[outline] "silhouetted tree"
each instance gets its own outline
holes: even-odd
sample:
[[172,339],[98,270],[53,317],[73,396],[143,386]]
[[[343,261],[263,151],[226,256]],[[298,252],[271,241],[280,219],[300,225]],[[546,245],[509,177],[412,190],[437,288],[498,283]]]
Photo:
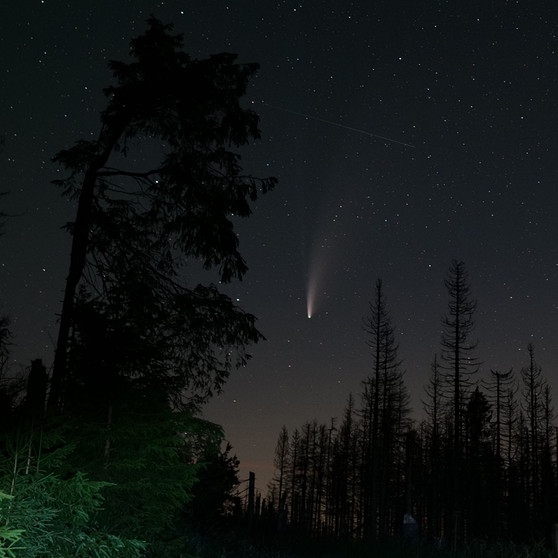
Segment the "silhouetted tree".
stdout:
[[[0,427],[0,433],[7,425],[8,419],[12,405],[12,397],[10,391],[10,383],[7,375],[9,364],[10,347],[12,343],[12,334],[10,328],[10,320],[8,316],[0,316],[0,424],[4,428]],[[4,212],[0,212],[0,237],[4,234],[5,219],[6,215]],[[3,147],[5,138],[0,135],[0,153]],[[0,193],[0,198],[6,194]]]
[[[64,422],[64,439],[76,450],[61,464],[63,480],[81,472],[91,475],[106,498],[95,514],[95,524],[117,533],[149,542],[152,555],[166,555],[166,536],[176,531],[180,512],[191,497],[205,451],[223,439],[220,428],[193,416],[197,408],[222,386],[231,370],[247,361],[246,346],[263,338],[255,326],[255,317],[244,312],[213,283],[197,284],[206,271],[214,270],[216,283],[241,278],[248,268],[239,251],[234,224],[238,218],[250,216],[252,202],[274,185],[275,179],[260,179],[244,175],[235,149],[259,137],[257,114],[241,107],[240,100],[258,66],[237,64],[234,55],[224,53],[196,61],[181,51],[182,38],[171,34],[171,28],[151,17],[147,31],[131,42],[131,63],[110,62],[116,83],[105,90],[109,100],[101,116],[101,132],[95,141],[82,140],[54,157],[70,176],[57,182],[77,203],[76,221],[68,226],[73,242],[48,403],[51,413],[43,427],[41,442],[51,435],[55,424]],[[44,394],[43,370],[29,383],[28,400],[35,413]],[[187,259],[195,263],[186,269]]]
[[495,433],[496,437],[495,444],[495,455],[500,462],[502,456],[502,425],[503,407],[505,403],[505,395],[513,381],[512,369],[506,373],[497,371],[490,369],[490,379],[484,383],[489,394],[489,401],[491,401],[495,409]]
[[272,482],[272,488],[275,490],[276,500],[274,504],[277,510],[278,530],[282,530],[286,524],[287,486],[286,488],[287,471],[287,467],[289,459],[289,434],[286,426],[283,426],[278,438],[275,450],[274,463],[275,473]]
[[515,436],[517,428],[518,412],[519,403],[517,397],[516,398],[518,388],[516,382],[512,386],[507,389],[505,396],[503,419],[503,442],[505,447],[504,454],[504,464],[509,469],[512,463],[516,449]]
[[505,430],[506,400],[508,392],[513,384],[514,378],[511,370],[505,373],[497,371],[491,369],[489,379],[485,383],[489,401],[495,409],[494,418],[495,437],[494,454],[495,459],[492,478],[490,484],[493,495],[494,536],[501,535],[503,527],[503,508],[504,496],[509,490],[506,480],[507,475],[504,469],[504,460],[502,447],[504,442],[509,442],[510,436],[506,436]]
[[520,376],[523,388],[522,393],[523,399],[521,404],[527,420],[525,432],[527,438],[526,443],[528,448],[529,462],[529,478],[528,482],[529,498],[529,507],[535,515],[541,492],[541,445],[543,437],[544,402],[543,398],[545,382],[542,374],[542,370],[535,360],[533,344],[528,344],[529,365],[521,370]]
[[425,443],[428,459],[425,465],[429,468],[425,478],[427,485],[427,492],[426,496],[428,508],[427,519],[427,530],[430,536],[440,537],[442,532],[442,519],[444,476],[448,469],[444,466],[442,438],[444,419],[444,395],[443,372],[440,367],[437,354],[435,354],[431,367],[431,375],[424,389],[426,397],[423,403],[426,416],[426,438]]
[[553,526],[556,522],[558,518],[558,487],[554,470],[558,464],[553,462],[556,454],[556,431],[554,427],[554,410],[550,386],[545,382],[543,394],[543,407],[542,426],[541,449],[541,490],[540,515],[544,528],[546,537],[552,532]]
[[359,468],[358,429],[355,423],[354,397],[350,394],[337,436],[333,439],[330,472],[331,507],[330,507],[332,534],[337,537],[346,538],[351,536],[356,526],[356,509],[358,501],[358,493],[357,488],[359,481],[358,476]]
[[[110,332],[126,348],[135,337],[134,347],[151,346],[155,349],[146,362],[144,351],[134,360],[132,350],[125,356],[133,361],[134,373],[159,374],[158,382],[166,380],[173,390],[186,389],[190,397],[202,402],[220,387],[232,367],[246,360],[245,345],[261,338],[254,326],[254,317],[243,312],[213,286],[189,288],[183,283],[185,257],[195,257],[206,269],[218,267],[220,282],[243,277],[247,267],[240,254],[231,216],[246,217],[251,213],[250,201],[274,186],[275,179],[259,179],[244,175],[239,163],[239,155],[229,150],[259,137],[258,116],[238,103],[258,65],[237,65],[234,54],[217,54],[206,60],[193,60],[181,50],[183,37],[170,34],[171,27],[151,17],[147,32],[131,41],[132,63],[114,62],[109,63],[117,83],[104,90],[110,100],[101,115],[101,133],[96,141],[81,140],[72,148],[59,152],[54,160],[71,172],[68,179],[57,181],[68,194],[79,200],[75,222],[67,226],[73,235],[71,257],[62,310],[49,399],[50,409],[62,408],[68,375],[67,357],[77,289],[85,280],[94,296],[89,302],[114,331]],[[125,169],[126,157],[136,146],[151,154],[150,159],[161,159],[145,168]]]
[[288,474],[288,479],[290,487],[290,496],[289,500],[290,510],[290,516],[289,520],[291,525],[299,525],[300,521],[300,514],[301,500],[299,491],[300,475],[301,435],[299,429],[295,429],[292,434],[290,440],[289,454],[290,458]]
[[312,509],[312,521],[311,530],[319,535],[326,534],[326,522],[324,517],[327,499],[327,483],[330,469],[331,457],[331,446],[330,431],[325,424],[315,424],[315,436],[313,462],[314,461],[312,484],[312,497],[311,501]]
[[227,443],[224,448],[208,446],[200,457],[200,468],[197,474],[197,481],[192,490],[192,497],[191,508],[194,524],[199,530],[214,537],[227,525],[222,521],[226,517],[233,516],[240,508],[240,498],[235,492],[240,482],[238,477],[239,461],[235,454],[231,454],[232,446]]
[[552,460],[554,455],[554,430],[551,426],[553,419],[553,408],[550,388],[542,373],[542,369],[535,360],[534,346],[529,343],[528,348],[529,364],[521,370],[522,398],[522,410],[525,415],[524,426],[522,432],[522,445],[524,449],[521,469],[526,495],[526,505],[531,515],[531,536],[549,536],[551,526],[557,517],[557,506],[556,502],[557,492]]
[[448,510],[448,525],[452,525],[456,541],[463,529],[462,520],[462,502],[464,487],[462,475],[463,470],[462,461],[464,424],[463,415],[469,389],[471,384],[471,376],[478,371],[478,362],[473,354],[477,344],[470,339],[474,326],[473,316],[476,309],[476,302],[471,297],[468,276],[464,263],[454,260],[451,264],[445,284],[449,297],[447,314],[442,318],[441,357],[446,374],[446,380],[448,388],[448,398],[452,411],[453,437],[451,441],[452,452],[450,473],[451,499]]
[[453,413],[453,445],[457,448],[461,447],[462,437],[464,426],[462,416],[466,399],[466,389],[471,386],[470,376],[478,371],[479,362],[473,355],[478,342],[469,340],[474,327],[473,315],[476,309],[476,302],[471,297],[468,276],[464,263],[453,260],[449,270],[448,277],[445,282],[449,297],[447,314],[442,319],[441,356],[446,374],[447,383],[451,389],[451,401]]
[[[9,350],[11,343],[12,335],[10,329],[10,319],[6,316],[0,316],[0,382],[4,382],[8,366],[9,356]],[[5,214],[4,212],[0,212],[0,236],[4,235],[4,222]],[[0,151],[1,153],[4,138],[0,136]],[[6,194],[4,193],[0,193],[0,198]],[[3,387],[0,383],[0,394]]]
[[492,414],[492,409],[485,395],[477,387],[469,396],[465,413],[466,435],[467,435],[464,473],[465,495],[467,534],[471,539],[485,538],[494,534],[494,524],[495,498],[493,481],[495,461],[492,452],[491,424]]
[[303,425],[301,429],[301,437],[298,454],[299,469],[298,482],[298,492],[300,504],[298,523],[304,532],[308,533],[317,532],[321,517],[321,504],[323,500],[325,487],[325,470],[328,457],[327,438],[327,430],[324,425],[320,425],[314,420]]
[[[9,328],[10,322],[8,316],[1,316],[0,319],[0,424],[6,427],[12,404],[9,389],[9,382],[6,376],[8,368],[9,356],[9,348],[11,344],[11,332]],[[0,236],[4,234],[5,220],[6,213],[0,211]],[[1,153],[5,139],[2,135],[0,138],[0,151]],[[1,198],[6,193],[0,193]]]
[[380,534],[384,534],[393,529],[393,508],[388,498],[391,483],[398,477],[396,454],[403,451],[405,426],[409,411],[409,400],[403,380],[403,374],[398,356],[398,346],[395,340],[394,330],[386,304],[381,280],[377,279],[374,301],[370,303],[370,312],[364,323],[364,328],[368,336],[367,342],[372,354],[372,372],[364,382],[361,415],[365,423],[363,427],[365,434],[362,460],[364,469],[363,494],[364,528],[368,535],[374,537]]
[[0,426],[0,431],[6,429],[13,404],[13,383],[8,376],[10,353],[10,349],[12,345],[12,333],[10,327],[10,320],[8,316],[0,316]]

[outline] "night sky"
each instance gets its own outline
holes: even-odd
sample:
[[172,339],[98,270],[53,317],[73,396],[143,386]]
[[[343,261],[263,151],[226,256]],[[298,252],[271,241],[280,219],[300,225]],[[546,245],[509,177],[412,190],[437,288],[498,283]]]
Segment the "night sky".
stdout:
[[271,474],[274,446],[282,424],[291,430],[316,417],[321,423],[341,414],[350,391],[357,395],[372,363],[362,327],[377,277],[382,277],[415,410],[420,414],[422,390],[440,340],[440,319],[448,307],[444,280],[452,259],[465,261],[478,307],[476,316],[480,377],[491,369],[519,371],[527,363],[526,346],[531,341],[544,374],[555,385],[558,360],[558,187],[558,3],[536,1],[449,2],[237,0],[233,1],[83,1],[25,0],[0,6],[0,133],[6,140],[0,157],[2,210],[11,215],[0,243],[0,311],[11,315],[15,337],[13,373],[40,357],[50,367],[71,242],[61,226],[74,218],[75,207],[49,182],[60,174],[49,158],[78,139],[96,137],[105,100],[101,90],[112,82],[106,61],[127,58],[129,39],[143,32],[150,13],[185,35],[185,50],[198,59],[222,51],[238,53],[240,62],[257,62],[262,66],[243,102],[261,115],[262,140],[242,151],[246,172],[280,179],[276,189],[256,202],[253,216],[239,224],[240,247],[250,269],[244,281],[225,288],[247,310],[254,314],[267,341],[254,347],[251,364],[232,375],[223,393],[206,408],[204,416],[221,424],[241,461],[242,478],[253,469],[262,491]]

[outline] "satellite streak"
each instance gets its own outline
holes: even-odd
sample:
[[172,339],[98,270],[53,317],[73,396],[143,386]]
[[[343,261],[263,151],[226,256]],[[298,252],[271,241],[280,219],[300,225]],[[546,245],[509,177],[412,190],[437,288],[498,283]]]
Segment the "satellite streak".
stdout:
[[313,116],[303,113],[261,101],[262,104],[269,107],[306,118],[341,128],[366,135],[375,138],[394,143],[415,149],[417,146],[369,132],[365,130],[344,125],[340,123]]

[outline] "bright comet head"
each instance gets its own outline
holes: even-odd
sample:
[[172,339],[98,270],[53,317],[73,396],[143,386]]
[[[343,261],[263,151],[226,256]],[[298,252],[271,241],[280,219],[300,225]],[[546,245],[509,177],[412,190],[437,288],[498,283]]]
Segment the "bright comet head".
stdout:
[[314,301],[316,289],[315,288],[315,284],[313,283],[309,283],[307,291],[307,316],[309,320],[312,317],[314,309]]

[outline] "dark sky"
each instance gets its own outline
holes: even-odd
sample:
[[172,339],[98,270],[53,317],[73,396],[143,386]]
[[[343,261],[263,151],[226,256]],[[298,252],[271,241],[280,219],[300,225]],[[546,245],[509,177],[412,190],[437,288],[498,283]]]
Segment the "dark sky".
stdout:
[[350,391],[357,394],[371,364],[362,325],[378,276],[383,280],[415,409],[420,413],[422,392],[434,353],[439,350],[440,318],[446,311],[447,297],[443,282],[452,259],[465,261],[479,310],[476,315],[480,377],[490,370],[520,369],[526,362],[526,344],[532,342],[545,375],[554,383],[558,361],[558,223],[556,219],[558,155],[558,3],[533,0],[452,2],[242,0],[232,1],[97,1],[24,0],[0,6],[0,131],[6,138],[0,161],[3,210],[11,215],[0,243],[0,309],[13,318],[15,371],[37,357],[52,364],[56,323],[69,256],[69,237],[59,228],[73,217],[75,207],[49,182],[59,174],[49,158],[78,139],[97,137],[99,111],[105,107],[101,90],[111,82],[107,59],[127,59],[129,39],[143,32],[150,12],[185,35],[185,50],[198,59],[222,51],[238,53],[240,62],[260,62],[261,68],[244,101],[261,115],[262,140],[243,151],[243,166],[248,173],[278,176],[279,186],[256,204],[253,216],[239,226],[241,249],[251,269],[244,281],[226,289],[256,316],[267,341],[254,348],[252,363],[232,376],[224,391],[206,408],[205,416],[222,424],[242,464],[242,474],[254,469],[261,490],[269,478],[276,438],[283,423],[291,430],[316,417],[321,423],[340,415]]

